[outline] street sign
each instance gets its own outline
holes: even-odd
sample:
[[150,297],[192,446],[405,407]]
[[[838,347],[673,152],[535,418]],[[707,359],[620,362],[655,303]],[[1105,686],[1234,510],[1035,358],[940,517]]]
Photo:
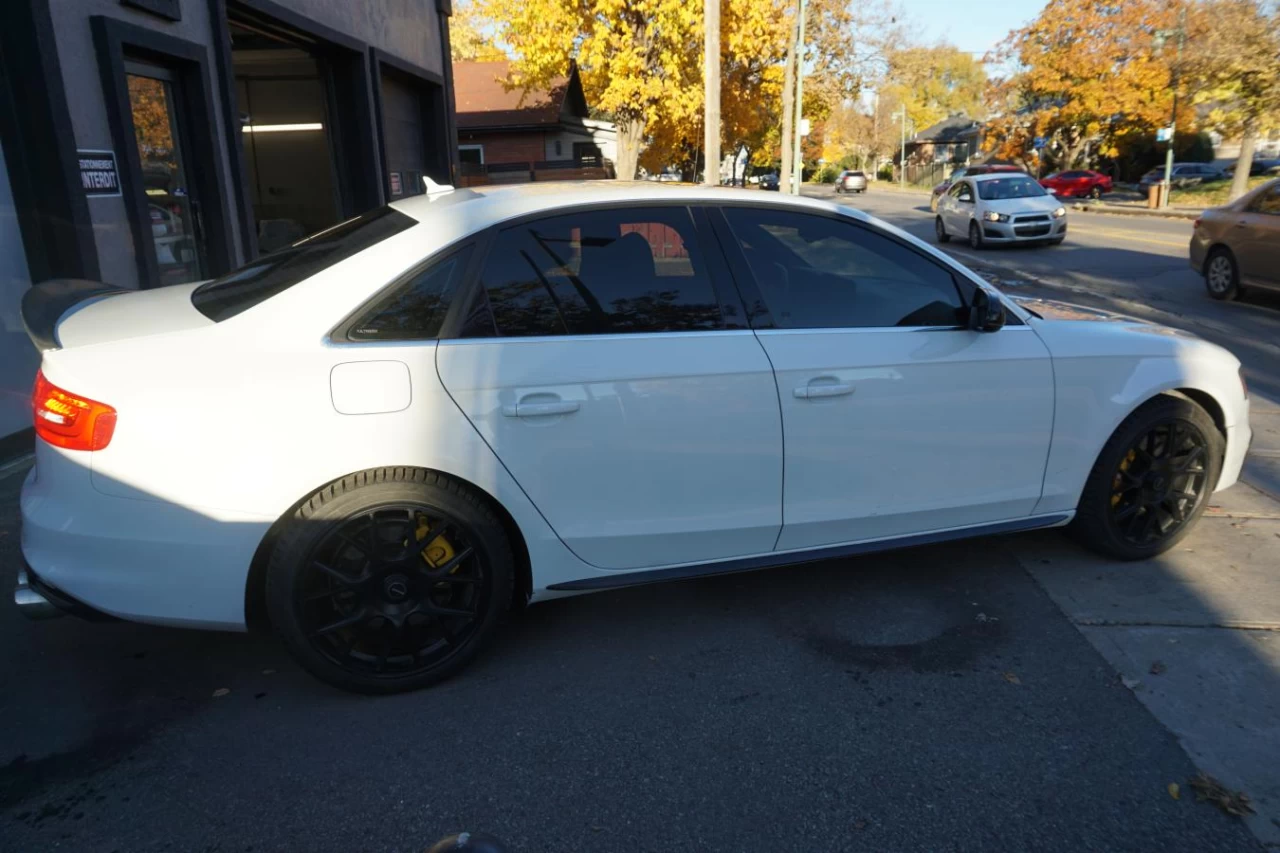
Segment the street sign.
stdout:
[[1047,142],[1046,137],[1034,137],[1033,146],[1036,150],[1040,150],[1046,146]]
[[810,119],[801,117],[799,124],[799,132],[801,136],[806,136],[810,134]]
[[1169,142],[1173,135],[1173,128],[1169,127],[1157,129],[1156,140],[1158,142]]
[[76,151],[82,186],[86,196],[94,197],[109,196],[121,196],[121,190],[115,153],[109,150],[91,150],[81,149]]

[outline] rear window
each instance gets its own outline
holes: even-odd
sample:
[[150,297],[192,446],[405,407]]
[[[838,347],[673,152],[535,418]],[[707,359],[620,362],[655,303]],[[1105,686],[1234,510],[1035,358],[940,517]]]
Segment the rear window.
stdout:
[[228,274],[198,287],[191,295],[194,308],[216,322],[230,318],[282,292],[303,280],[416,224],[416,220],[390,207],[382,207],[312,235],[287,247],[263,256]]

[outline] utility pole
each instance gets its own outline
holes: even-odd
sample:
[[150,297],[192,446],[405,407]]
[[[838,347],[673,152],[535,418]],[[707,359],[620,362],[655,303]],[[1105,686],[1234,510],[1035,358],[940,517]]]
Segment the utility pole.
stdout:
[[1177,41],[1176,61],[1172,70],[1172,88],[1173,92],[1172,114],[1167,143],[1166,161],[1163,179],[1162,207],[1169,207],[1172,187],[1171,176],[1174,159],[1174,146],[1178,100],[1179,75],[1186,28],[1186,12],[1184,8],[1181,14],[1179,26],[1173,30],[1156,32],[1157,46],[1162,47],[1165,40],[1170,37],[1176,37]]
[[907,165],[905,152],[906,130],[906,115],[905,103],[890,118],[901,118],[901,138],[900,159],[899,178],[900,188],[905,188],[905,178]]
[[794,113],[793,105],[794,95],[795,55],[795,39],[796,27],[794,23],[789,29],[782,96],[782,125],[780,135],[780,151],[779,192],[790,192],[792,138]]
[[720,152],[721,111],[720,48],[720,0],[704,0],[704,185],[718,186],[721,159]]
[[799,8],[798,31],[795,60],[796,84],[794,106],[794,151],[792,161],[794,173],[791,183],[790,190],[793,195],[799,195],[803,169],[802,151],[801,147],[803,112],[803,68],[806,6],[806,0],[799,0]]

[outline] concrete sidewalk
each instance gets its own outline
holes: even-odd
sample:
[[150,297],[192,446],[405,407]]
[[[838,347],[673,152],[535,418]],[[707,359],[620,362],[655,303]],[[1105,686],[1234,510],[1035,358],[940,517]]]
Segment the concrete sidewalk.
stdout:
[[[1178,739],[1196,766],[1231,789],[1248,793],[1256,813],[1245,821],[1264,846],[1280,849],[1280,647],[1280,502],[1243,482],[1217,496],[1194,532],[1173,550],[1154,560],[1129,564],[1112,562],[1075,546],[1067,538],[1050,534],[1027,535],[1013,548],[1019,560],[1094,647],[1113,665],[1125,684]],[[1182,797],[1193,797],[1185,779],[1169,779],[1182,786]]]

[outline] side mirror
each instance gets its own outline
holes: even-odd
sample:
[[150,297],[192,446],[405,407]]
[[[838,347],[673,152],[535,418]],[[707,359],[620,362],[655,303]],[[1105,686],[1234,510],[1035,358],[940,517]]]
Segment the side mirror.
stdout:
[[972,330],[983,332],[996,332],[1006,324],[1006,310],[1001,300],[997,298],[993,298],[987,290],[980,288],[975,291],[971,304],[969,325]]

